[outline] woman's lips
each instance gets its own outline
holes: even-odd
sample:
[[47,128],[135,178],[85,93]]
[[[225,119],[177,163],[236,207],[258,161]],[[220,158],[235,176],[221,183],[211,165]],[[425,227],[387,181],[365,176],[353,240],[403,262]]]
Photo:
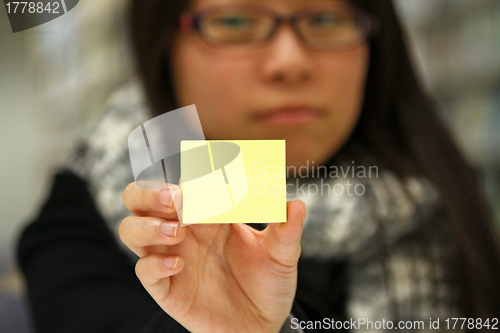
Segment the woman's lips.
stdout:
[[308,123],[318,119],[322,116],[322,112],[317,109],[309,107],[284,107],[276,109],[263,113],[257,115],[258,120],[268,124],[275,125],[298,125]]

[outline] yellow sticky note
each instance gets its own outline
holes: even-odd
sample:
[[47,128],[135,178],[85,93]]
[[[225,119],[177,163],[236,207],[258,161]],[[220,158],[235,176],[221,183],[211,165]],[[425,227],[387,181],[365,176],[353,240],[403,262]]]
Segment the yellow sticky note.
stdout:
[[226,141],[212,140],[208,141],[200,140],[181,141],[181,187],[183,196],[182,217],[182,224],[209,223],[277,223],[286,222],[286,149],[284,140],[244,140]]

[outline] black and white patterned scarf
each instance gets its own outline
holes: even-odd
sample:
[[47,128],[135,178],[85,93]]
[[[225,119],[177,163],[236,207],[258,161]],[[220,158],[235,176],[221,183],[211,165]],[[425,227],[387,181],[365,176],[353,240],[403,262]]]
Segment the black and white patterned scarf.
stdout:
[[[456,253],[456,245],[446,242],[446,221],[441,209],[437,189],[426,179],[409,177],[401,179],[388,169],[381,168],[373,169],[372,177],[362,176],[350,169],[378,165],[375,158],[358,147],[350,150],[345,148],[336,161],[337,177],[306,179],[289,179],[288,200],[300,199],[305,202],[308,212],[304,225],[302,241],[302,257],[323,260],[342,260],[348,262],[347,318],[364,318],[373,322],[393,319],[395,327],[398,321],[414,320],[424,320],[424,331],[430,331],[429,319],[458,317],[456,297],[456,291],[452,286],[450,272]],[[127,142],[128,136],[134,128],[151,118],[140,84],[134,79],[111,95],[102,118],[95,129],[83,140],[68,159],[67,166],[88,182],[98,207],[111,228],[116,232],[122,219],[129,215],[122,202],[121,195],[126,186],[134,181],[129,158]],[[357,331],[369,332],[382,330],[363,325],[358,327]]]

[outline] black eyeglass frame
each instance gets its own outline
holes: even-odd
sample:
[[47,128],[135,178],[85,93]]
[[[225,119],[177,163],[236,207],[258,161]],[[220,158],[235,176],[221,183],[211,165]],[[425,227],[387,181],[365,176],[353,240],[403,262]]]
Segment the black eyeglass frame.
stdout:
[[350,11],[358,17],[362,28],[363,36],[360,40],[355,43],[347,43],[344,45],[338,44],[334,47],[319,47],[308,44],[307,38],[303,36],[296,24],[300,19],[314,13],[319,13],[318,8],[309,7],[297,12],[292,15],[280,15],[268,7],[256,5],[217,6],[206,8],[197,12],[186,12],[182,14],[179,19],[179,28],[183,33],[193,29],[200,35],[205,42],[215,47],[241,45],[237,43],[223,43],[211,41],[209,37],[204,34],[200,24],[203,18],[214,12],[220,11],[225,9],[232,10],[238,9],[251,11],[255,13],[259,13],[265,16],[273,18],[274,23],[268,34],[262,41],[251,44],[262,44],[272,39],[272,38],[283,24],[289,24],[296,34],[306,47],[318,50],[343,50],[353,48],[378,35],[380,27],[380,20],[375,16],[358,7],[348,4],[342,5],[342,7]]

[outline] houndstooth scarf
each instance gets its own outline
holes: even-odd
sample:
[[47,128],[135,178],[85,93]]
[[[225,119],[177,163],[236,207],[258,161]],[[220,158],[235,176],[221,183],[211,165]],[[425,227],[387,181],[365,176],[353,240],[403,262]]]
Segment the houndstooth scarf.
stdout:
[[[344,260],[348,262],[348,296],[346,308],[348,318],[365,318],[372,321],[392,320],[396,326],[398,321],[424,320],[424,331],[430,331],[429,319],[458,317],[456,302],[457,293],[451,282],[450,268],[456,255],[456,245],[442,242],[449,239],[436,188],[426,179],[410,177],[402,179],[386,168],[373,168],[371,177],[359,173],[360,169],[379,165],[376,159],[366,151],[358,147],[342,151],[336,159],[335,169],[329,169],[329,178],[289,179],[287,189],[288,200],[300,199],[306,203],[308,213],[305,220],[302,241],[302,257],[323,260]],[[122,202],[121,195],[126,186],[134,181],[129,158],[127,140],[131,130],[151,118],[140,84],[133,80],[112,95],[108,101],[102,119],[91,133],[83,139],[68,159],[67,166],[88,182],[98,207],[115,235],[122,219],[129,215]],[[358,327],[357,331],[369,332],[381,330],[367,325]],[[423,234],[426,247],[421,246]]]

